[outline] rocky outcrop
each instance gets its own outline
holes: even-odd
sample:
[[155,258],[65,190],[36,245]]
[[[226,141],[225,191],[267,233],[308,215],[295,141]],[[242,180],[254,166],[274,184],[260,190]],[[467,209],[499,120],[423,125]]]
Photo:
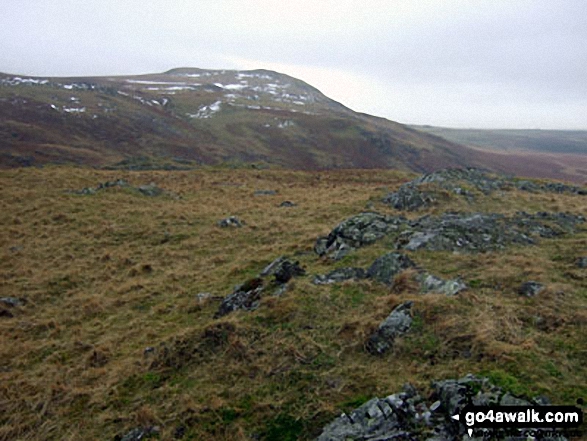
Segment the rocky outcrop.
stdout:
[[366,348],[368,352],[374,355],[382,355],[391,349],[396,338],[406,333],[410,328],[412,322],[412,318],[410,312],[414,302],[408,301],[397,306],[379,326],[377,330],[368,340],[366,344]]
[[351,267],[336,269],[325,275],[318,275],[314,277],[313,283],[319,285],[337,283],[348,280],[358,280],[363,279],[367,277],[366,272],[363,268]]
[[317,239],[314,249],[316,253],[320,256],[328,255],[334,259],[338,260],[354,248],[358,248],[375,242],[391,232],[399,231],[401,227],[407,223],[406,219],[402,217],[390,216],[385,216],[378,213],[370,212],[365,212],[345,220],[335,227],[327,237],[321,237]]
[[[374,398],[351,412],[344,413],[324,428],[321,434],[315,441],[331,441],[350,440],[357,441],[420,440],[436,441],[485,438],[469,438],[466,434],[466,426],[450,418],[459,412],[469,403],[480,406],[499,405],[543,405],[549,402],[543,398],[528,400],[515,396],[492,384],[488,379],[468,375],[459,379],[452,379],[434,382],[431,395],[420,394],[414,387],[408,384],[404,386],[403,391],[383,398]],[[566,440],[561,435],[555,439]]]
[[393,248],[414,251],[421,249],[437,251],[477,252],[499,250],[513,244],[528,245],[535,244],[539,238],[551,238],[576,232],[579,225],[586,221],[583,216],[566,213],[554,213],[540,212],[533,214],[519,212],[510,217],[499,214],[475,213],[445,213],[440,216],[424,216],[410,222],[404,218],[385,216],[375,213],[364,213],[350,218],[339,224],[328,236],[317,239],[314,250],[321,256],[328,255],[336,259],[352,250],[372,243],[386,236],[390,237]]
[[259,304],[262,292],[264,288],[264,281],[260,278],[253,278],[243,284],[237,286],[232,293],[225,297],[214,317],[218,318],[237,310],[243,309],[248,310],[253,310],[257,308]]
[[93,195],[100,191],[112,188],[121,188],[133,190],[145,196],[154,197],[163,195],[165,191],[153,183],[148,184],[135,187],[131,186],[126,180],[120,179],[112,181],[107,181],[103,183],[99,183],[95,188],[87,187],[80,190],[71,191],[75,194],[86,195]]
[[452,296],[457,294],[462,291],[467,289],[468,287],[464,282],[457,278],[458,279],[445,280],[426,272],[422,272],[416,276],[416,280],[420,283],[422,292],[425,293],[434,292],[444,294],[448,296]]
[[398,210],[413,211],[431,206],[453,195],[473,201],[475,197],[473,190],[488,195],[497,190],[519,189],[523,191],[538,192],[570,193],[572,194],[587,195],[587,189],[558,183],[548,183],[542,184],[531,181],[514,179],[501,175],[492,174],[488,171],[474,168],[467,168],[463,169],[445,169],[426,174],[404,184],[395,192],[388,194],[382,201]]

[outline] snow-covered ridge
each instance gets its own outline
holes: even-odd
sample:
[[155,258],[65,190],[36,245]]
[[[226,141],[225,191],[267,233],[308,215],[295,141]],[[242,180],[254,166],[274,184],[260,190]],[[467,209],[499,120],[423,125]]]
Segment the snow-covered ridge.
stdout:
[[49,83],[48,79],[23,78],[23,77],[15,77],[9,78],[0,79],[0,85],[15,86],[23,84],[34,85],[44,85]]

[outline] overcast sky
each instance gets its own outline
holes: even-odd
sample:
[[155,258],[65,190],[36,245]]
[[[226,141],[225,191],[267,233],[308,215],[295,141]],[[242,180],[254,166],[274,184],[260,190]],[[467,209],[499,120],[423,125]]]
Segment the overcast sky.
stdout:
[[160,72],[176,67],[239,69],[269,68],[305,80],[332,98],[354,109],[405,123],[426,124],[454,127],[570,129],[587,129],[587,0],[177,0],[0,0],[0,72],[41,76],[110,75]]

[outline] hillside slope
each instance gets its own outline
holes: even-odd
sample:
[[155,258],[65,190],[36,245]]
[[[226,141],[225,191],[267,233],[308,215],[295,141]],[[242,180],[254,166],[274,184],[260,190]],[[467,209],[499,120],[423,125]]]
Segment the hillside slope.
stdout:
[[398,123],[357,113],[326,97],[316,89],[297,79],[271,71],[217,71],[183,68],[162,73],[136,76],[84,78],[36,78],[0,74],[0,166],[35,165],[49,163],[70,163],[103,167],[117,165],[146,168],[166,166],[174,168],[197,164],[238,163],[262,163],[297,169],[346,168],[392,168],[416,171],[427,171],[447,166],[478,165],[473,153],[441,138],[418,132]]

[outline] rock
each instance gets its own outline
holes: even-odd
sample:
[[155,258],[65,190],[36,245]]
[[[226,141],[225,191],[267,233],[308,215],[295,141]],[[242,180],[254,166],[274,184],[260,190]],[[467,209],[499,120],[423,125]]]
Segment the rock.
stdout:
[[255,197],[256,196],[267,196],[276,195],[278,192],[274,190],[258,190],[254,192]]
[[297,206],[296,204],[288,200],[287,201],[283,201],[279,206],[280,207],[285,207],[290,208],[288,207],[293,207]]
[[24,299],[12,297],[4,297],[0,298],[0,303],[2,303],[10,307],[14,307],[21,306],[25,304],[26,304],[26,300]]
[[544,289],[544,285],[543,285],[538,282],[533,281],[529,281],[524,283],[519,287],[518,292],[521,295],[528,297],[533,297],[538,294]]
[[199,304],[203,303],[212,297],[212,294],[208,292],[201,292],[196,295],[196,299]]
[[350,218],[337,225],[327,237],[322,237],[317,239],[314,249],[317,254],[321,256],[328,254],[331,255],[345,248],[349,250],[353,248],[358,248],[373,243],[390,232],[399,230],[401,226],[407,223],[406,219],[402,217],[385,216],[374,212],[365,212]]
[[230,227],[239,228],[243,226],[245,224],[238,217],[234,216],[230,216],[217,222],[218,227],[225,228]]
[[10,311],[9,310],[4,308],[0,308],[0,317],[9,318],[13,318],[14,316],[14,314]]
[[138,191],[145,196],[154,197],[162,195],[164,193],[163,189],[162,189],[158,187],[153,183],[151,183],[147,185],[142,185],[137,188]]
[[323,284],[327,284],[338,283],[347,280],[358,280],[366,278],[366,274],[365,270],[361,268],[351,267],[347,267],[334,270],[329,273],[325,275],[318,275],[314,278],[313,283],[318,285]]
[[576,266],[579,268],[587,268],[587,257],[579,257],[576,262]]
[[277,258],[264,268],[260,274],[260,277],[265,277],[273,275],[282,264],[287,260],[285,256],[281,256]]
[[305,275],[305,270],[299,266],[299,262],[292,262],[288,260],[285,260],[278,266],[274,273],[275,281],[279,284],[284,284],[288,282],[292,277]]
[[467,285],[458,279],[444,280],[426,272],[424,272],[417,275],[416,278],[421,285],[422,293],[434,292],[444,294],[448,296],[456,295],[458,293],[468,288]]
[[[436,441],[472,439],[466,435],[466,426],[453,421],[450,417],[458,413],[470,402],[479,406],[500,405],[543,405],[543,401],[535,400],[531,402],[503,391],[485,378],[478,378],[470,374],[460,379],[452,379],[434,382],[433,387],[434,392],[425,399],[412,385],[406,385],[403,392],[390,395],[383,399],[373,398],[348,414],[344,413],[325,427],[316,441],[339,441],[343,440],[364,441],[420,440]],[[551,439],[566,440],[562,435]],[[506,438],[512,441],[515,438]]]
[[334,259],[339,259],[354,249],[370,244],[387,236],[392,247],[412,251],[423,249],[435,251],[476,252],[500,250],[512,244],[527,245],[535,244],[539,237],[551,238],[566,234],[572,234],[576,232],[579,225],[585,222],[585,217],[566,213],[549,213],[541,212],[533,214],[519,212],[509,217],[493,213],[444,213],[439,216],[425,216],[409,221],[402,217],[385,216],[375,213],[363,213],[343,221],[326,237],[318,238],[313,249],[320,256],[327,255]]
[[395,253],[389,253],[382,256],[375,260],[366,273],[367,277],[388,285],[392,285],[395,277],[398,273],[408,268],[416,266],[407,256],[402,254],[393,252]]
[[121,438],[120,437],[120,441],[138,441],[150,438],[156,437],[159,435],[160,429],[158,426],[152,426],[150,427],[142,427],[133,429]]
[[379,326],[377,330],[368,340],[366,344],[366,348],[368,352],[374,355],[381,355],[391,349],[396,338],[406,333],[409,329],[412,322],[412,318],[410,314],[413,302],[409,301],[398,305]]
[[233,293],[225,297],[214,317],[214,318],[218,318],[240,309],[253,310],[258,307],[264,287],[264,281],[260,278],[254,278],[236,287]]
[[473,200],[474,196],[467,188],[473,188],[479,192],[488,195],[498,190],[503,190],[514,188],[524,191],[535,192],[544,192],[567,193],[582,195],[587,194],[587,189],[556,183],[539,184],[528,180],[516,180],[502,175],[492,174],[485,170],[473,168],[440,170],[424,175],[404,184],[395,192],[388,194],[382,201],[399,210],[413,211],[431,206],[442,199],[446,199],[451,193],[469,200]]

